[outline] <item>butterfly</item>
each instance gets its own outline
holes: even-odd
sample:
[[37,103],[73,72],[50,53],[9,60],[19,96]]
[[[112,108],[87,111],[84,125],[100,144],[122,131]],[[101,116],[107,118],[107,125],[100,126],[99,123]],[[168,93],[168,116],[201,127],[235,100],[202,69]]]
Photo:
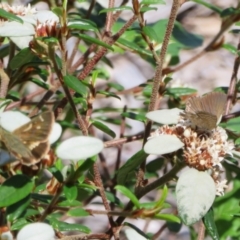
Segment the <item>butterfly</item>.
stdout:
[[50,150],[50,145],[48,140],[54,123],[54,116],[52,112],[46,111],[31,119],[31,121],[21,126],[12,132],[9,132],[0,126],[0,142],[2,142],[4,146],[16,159],[20,160],[22,164],[29,166],[38,163],[46,154]]
[[209,94],[208,94],[201,97],[192,97],[188,100],[186,104],[186,108],[184,112],[179,115],[183,116],[186,119],[190,121],[194,128],[195,128],[200,131],[209,131],[215,128],[220,121],[226,104],[227,99],[227,95],[223,93],[219,92],[214,92]]

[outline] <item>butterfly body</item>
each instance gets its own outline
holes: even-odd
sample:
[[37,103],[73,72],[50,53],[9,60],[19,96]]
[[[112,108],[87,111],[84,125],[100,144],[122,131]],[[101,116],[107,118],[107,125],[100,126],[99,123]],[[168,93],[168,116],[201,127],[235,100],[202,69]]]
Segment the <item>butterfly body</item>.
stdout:
[[49,136],[51,132],[54,121],[54,116],[52,112],[43,112],[43,113],[35,117],[29,122],[18,128],[12,132],[7,131],[0,126],[0,142],[2,142],[8,151],[13,155],[25,165],[32,165],[40,161],[43,156],[47,153],[50,147],[48,140]]

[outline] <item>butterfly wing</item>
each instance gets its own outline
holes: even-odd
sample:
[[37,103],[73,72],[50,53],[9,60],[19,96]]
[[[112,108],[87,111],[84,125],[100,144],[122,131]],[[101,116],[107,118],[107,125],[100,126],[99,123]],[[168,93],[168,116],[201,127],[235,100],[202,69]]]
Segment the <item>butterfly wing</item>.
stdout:
[[17,129],[11,133],[7,131],[0,127],[0,141],[2,141],[7,149],[18,159],[25,165],[31,165],[36,163],[48,152],[49,148],[48,138],[52,128],[54,121],[54,117],[53,113],[48,111],[41,114],[33,118],[29,123],[25,124]]
[[185,111],[182,115],[185,119],[189,119],[194,126],[197,126],[197,128],[204,131],[209,130],[210,130],[216,127],[218,121],[219,121],[224,110],[227,98],[226,94],[218,92],[214,92],[201,97],[193,97],[188,100],[186,104],[186,109]]
[[227,95],[223,93],[219,92],[214,92],[207,95],[203,96],[201,101],[202,107],[201,111],[207,112],[213,114],[211,115],[215,115],[217,118],[218,119],[222,116],[226,103],[227,99]]
[[54,121],[54,116],[52,112],[48,111],[47,111],[33,118],[32,119],[29,123],[27,123],[13,131],[13,134],[17,135],[23,142],[24,143],[29,143],[33,142],[37,143],[47,141],[49,135],[52,129],[52,128]]
[[30,149],[15,135],[11,133],[0,127],[1,136],[0,139],[3,143],[7,150],[15,157],[20,160],[21,160],[21,162],[27,165],[32,165],[39,161],[32,155],[32,154]]

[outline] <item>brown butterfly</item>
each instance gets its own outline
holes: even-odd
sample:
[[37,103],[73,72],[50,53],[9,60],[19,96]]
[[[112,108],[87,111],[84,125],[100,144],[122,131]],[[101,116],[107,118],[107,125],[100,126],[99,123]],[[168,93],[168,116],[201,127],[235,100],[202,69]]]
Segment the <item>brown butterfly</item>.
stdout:
[[34,118],[29,122],[18,128],[12,132],[9,132],[1,127],[0,128],[0,140],[9,152],[19,160],[20,160],[22,164],[27,165],[32,165],[40,161],[49,150],[50,146],[48,139],[52,129],[54,121],[54,116],[52,112],[48,111],[42,113]]
[[184,113],[180,114],[186,119],[190,120],[191,124],[196,128],[201,131],[208,131],[214,129],[221,120],[222,115],[226,104],[227,96],[226,94],[219,92],[214,92],[201,97],[193,97],[189,99],[188,100],[186,104],[186,108]]

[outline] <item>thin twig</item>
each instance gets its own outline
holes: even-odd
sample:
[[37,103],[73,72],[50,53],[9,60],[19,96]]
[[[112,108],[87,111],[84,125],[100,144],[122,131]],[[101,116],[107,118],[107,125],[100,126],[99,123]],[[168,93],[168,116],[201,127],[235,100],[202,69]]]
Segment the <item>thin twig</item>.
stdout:
[[[240,57],[237,52],[236,55],[236,57],[234,63],[233,70],[229,86],[228,91],[228,96],[227,103],[225,111],[225,115],[229,113],[230,111],[231,106],[234,101],[235,103],[236,94],[235,92],[236,86],[238,79],[238,73],[240,62]],[[240,49],[240,38],[239,40],[237,50],[238,53]]]
[[198,236],[197,240],[204,240],[205,238],[205,227],[203,221],[200,221],[199,225]]
[[[181,3],[180,0],[174,0],[172,6],[170,15],[165,34],[164,39],[162,45],[162,47],[157,65],[153,82],[153,86],[149,105],[148,110],[149,111],[154,111],[158,104],[159,95],[158,97],[159,87],[162,82],[162,73],[164,61],[167,49],[174,25],[174,24],[177,14],[179,8]],[[136,191],[139,191],[142,187],[144,180],[145,167],[146,161],[143,161],[141,165],[140,166],[137,176],[136,189]],[[152,125],[152,121],[148,121],[146,125],[144,138],[143,141],[143,146],[144,146],[150,134]]]
[[[100,174],[98,168],[97,164],[95,163],[93,167],[94,173],[94,181],[99,190],[100,194],[102,198],[103,204],[106,210],[108,211],[112,210],[111,209],[109,205],[105,192],[102,182]],[[115,240],[119,239],[118,238],[117,232],[115,231],[116,229],[116,225],[113,219],[113,217],[108,215],[109,222],[111,226],[111,230]]]

